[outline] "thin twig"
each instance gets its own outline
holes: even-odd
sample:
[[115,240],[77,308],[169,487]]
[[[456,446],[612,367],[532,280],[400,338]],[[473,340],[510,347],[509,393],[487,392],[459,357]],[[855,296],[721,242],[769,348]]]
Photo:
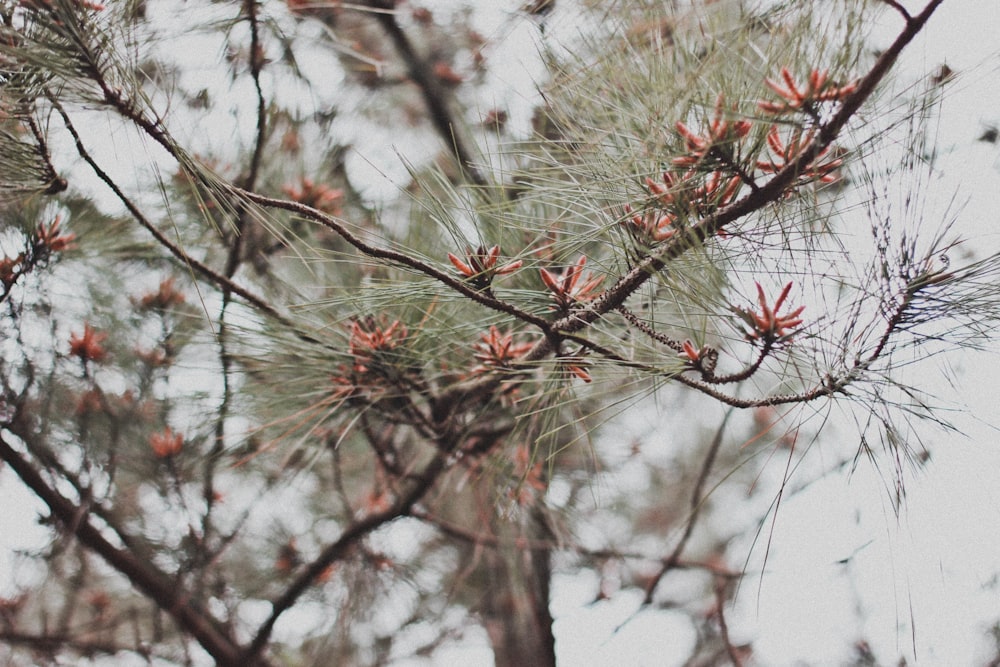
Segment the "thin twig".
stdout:
[[690,504],[690,512],[683,535],[668,557],[664,560],[660,569],[645,587],[644,605],[652,604],[654,591],[665,575],[675,568],[692,534],[704,504],[702,493],[721,445],[725,428],[733,410],[728,410],[725,415],[710,445],[702,464],[700,473],[692,493]]
[[[215,421],[214,440],[209,454],[205,457],[202,490],[205,509],[202,519],[202,536],[206,541],[214,531],[212,517],[215,504],[215,469],[225,450],[225,425],[228,420],[232,393],[231,373],[232,359],[228,347],[228,329],[227,315],[233,292],[223,284],[221,305],[217,322],[218,328],[217,340],[222,381],[222,393]],[[246,0],[244,7],[250,27],[250,70],[257,97],[257,129],[254,147],[248,172],[242,180],[242,188],[249,190],[255,189],[262,160],[267,131],[267,114],[266,101],[260,79],[263,59],[256,0]],[[236,227],[230,236],[231,241],[224,271],[225,278],[232,281],[241,263],[244,232],[251,221],[246,207],[242,206],[237,217]]]
[[262,298],[252,293],[189,255],[181,248],[172,242],[146,218],[142,212],[118,186],[115,182],[96,162],[86,149],[78,132],[62,106],[55,99],[50,100],[62,118],[67,129],[74,139],[77,151],[98,177],[106,184],[140,224],[152,234],[157,241],[182,263],[192,268],[213,283],[239,296],[249,304],[281,323],[294,329],[295,325]]
[[463,172],[474,185],[481,187],[487,186],[488,182],[474,162],[472,152],[468,147],[460,125],[455,120],[447,102],[450,96],[434,75],[432,69],[423,57],[417,54],[406,34],[396,20],[395,5],[394,1],[376,0],[371,3],[372,8],[386,10],[375,13],[375,18],[389,36],[400,55],[407,65],[411,80],[418,86],[427,108],[433,125],[446,144],[453,153]]
[[12,646],[21,646],[43,655],[52,653],[61,649],[68,648],[81,655],[90,657],[100,654],[111,656],[124,652],[133,652],[142,653],[140,650],[108,641],[82,639],[68,634],[34,634],[9,630],[0,631],[0,642]]
[[45,191],[46,194],[56,194],[65,190],[68,186],[67,180],[59,176],[51,160],[51,154],[46,140],[44,134],[34,118],[31,114],[26,114],[26,121],[35,140],[38,153],[44,164],[44,171],[47,177],[48,186]]
[[[756,359],[742,370],[733,373],[720,376],[705,368],[698,368],[690,369],[700,371],[702,381],[707,384],[731,384],[741,382],[755,374],[774,347],[774,341],[765,339]],[[669,347],[676,352],[683,354],[684,348],[680,341],[671,338],[662,333],[655,330],[647,323],[640,319],[623,305],[617,308],[618,312],[633,326],[649,337]]]
[[156,568],[151,561],[138,559],[131,551],[114,547],[88,519],[79,515],[79,507],[47,483],[33,464],[18,453],[0,434],[0,457],[48,508],[54,518],[73,532],[81,544],[101,557],[115,570],[128,578],[137,590],[141,591],[196,639],[201,645],[219,664],[228,667],[248,667],[252,665],[267,665],[266,660],[243,661],[239,644],[208,613],[193,606],[184,591],[178,588],[173,580]]
[[725,647],[733,667],[743,667],[744,662],[739,652],[739,648],[733,645],[730,638],[728,626],[725,616],[724,608],[726,603],[726,589],[728,585],[727,581],[718,577],[715,583],[716,615],[719,622],[721,638]]
[[906,9],[895,0],[880,0],[885,4],[893,8],[899,12],[907,22],[911,21],[912,17]]

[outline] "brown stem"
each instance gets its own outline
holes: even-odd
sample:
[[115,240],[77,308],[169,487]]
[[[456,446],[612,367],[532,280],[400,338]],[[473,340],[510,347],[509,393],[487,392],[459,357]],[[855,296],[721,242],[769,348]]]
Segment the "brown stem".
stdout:
[[264,623],[259,627],[253,640],[242,656],[246,665],[252,665],[268,643],[275,624],[281,615],[293,606],[331,564],[345,557],[358,542],[373,531],[400,517],[408,515],[415,504],[428,493],[443,472],[448,468],[449,455],[442,448],[422,471],[408,492],[398,498],[392,506],[381,512],[375,512],[359,520],[345,530],[339,539],[327,546],[317,558],[313,560],[272,605],[272,612]]
[[47,179],[48,186],[44,192],[47,194],[56,194],[65,190],[68,186],[67,180],[59,176],[52,163],[50,151],[45,137],[34,117],[28,114],[26,121],[35,140],[38,154],[44,165],[43,169]]
[[[774,341],[766,339],[754,361],[741,370],[730,374],[719,376],[704,368],[697,368],[700,372],[702,381],[706,384],[729,384],[741,382],[755,374],[774,347]],[[620,306],[617,310],[630,324],[651,338],[669,347],[676,352],[683,353],[683,347],[680,342],[652,329],[650,325],[644,322],[624,306]]]
[[907,22],[911,21],[912,17],[906,9],[895,0],[880,0],[885,4],[891,7],[900,13]]
[[395,0],[373,0],[372,7],[378,10],[375,14],[376,19],[389,36],[400,55],[407,65],[410,77],[419,88],[434,127],[453,153],[464,173],[474,185],[484,187],[489,184],[474,162],[472,152],[466,144],[466,139],[462,136],[461,127],[457,124],[447,103],[450,95],[438,81],[425,59],[418,55],[409,39],[397,21],[394,10]]
[[732,411],[730,410],[725,415],[715,435],[702,464],[700,473],[692,493],[690,505],[690,512],[683,535],[668,557],[664,561],[659,571],[649,582],[645,588],[644,604],[652,604],[654,591],[659,583],[666,574],[675,568],[692,534],[704,504],[705,498],[701,495],[721,445],[725,428]]
[[740,653],[740,649],[732,644],[729,633],[728,625],[725,616],[726,592],[729,582],[721,578],[717,578],[715,584],[716,615],[718,619],[720,628],[720,634],[724,645],[733,667],[743,667],[744,662]]
[[243,181],[243,188],[250,190],[254,190],[263,157],[263,151],[267,133],[267,116],[266,101],[260,81],[260,77],[263,64],[263,49],[260,39],[260,27],[257,15],[257,0],[245,0],[245,10],[250,27],[250,66],[251,76],[253,80],[257,99],[257,107],[256,112],[257,120],[256,137],[252,156],[249,171]]
[[221,665],[228,667],[247,667],[267,664],[259,660],[244,661],[240,645],[206,612],[193,606],[184,591],[179,589],[175,582],[148,561],[139,560],[129,551],[115,547],[103,535],[85,516],[81,516],[78,505],[65,497],[47,483],[35,467],[18,452],[0,434],[0,457],[48,508],[54,518],[71,531],[81,544],[104,559],[111,567],[128,578],[134,587],[156,603],[158,607],[168,614],[187,632]]

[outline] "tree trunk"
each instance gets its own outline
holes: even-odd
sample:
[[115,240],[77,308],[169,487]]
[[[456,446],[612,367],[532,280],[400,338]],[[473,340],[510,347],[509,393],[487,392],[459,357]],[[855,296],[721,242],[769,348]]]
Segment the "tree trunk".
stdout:
[[[551,572],[551,551],[546,548],[514,548],[507,550],[488,550],[484,557],[485,565],[490,575],[484,590],[481,612],[494,652],[496,667],[554,667],[556,663],[552,619],[549,607]],[[506,544],[528,543],[534,545],[547,540],[548,535],[541,509],[534,509],[524,525],[495,526],[499,535],[519,531],[519,536],[504,535]]]

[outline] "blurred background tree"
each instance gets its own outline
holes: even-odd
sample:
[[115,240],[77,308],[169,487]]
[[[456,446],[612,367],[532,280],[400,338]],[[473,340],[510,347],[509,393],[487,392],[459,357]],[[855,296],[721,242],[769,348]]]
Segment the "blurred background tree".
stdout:
[[[20,553],[13,588],[0,603],[0,635],[7,664],[76,664],[369,665],[448,660],[449,650],[488,646],[497,666],[556,664],[552,591],[558,576],[591,581],[595,603],[629,590],[641,594],[635,616],[667,609],[690,629],[676,664],[746,664],[754,645],[725,620],[747,554],[731,547],[735,539],[759,531],[762,542],[784,496],[866,456],[883,472],[893,505],[902,502],[907,469],[927,460],[916,421],[945,422],[929,397],[908,383],[910,362],[945,350],[981,345],[999,315],[996,254],[964,252],[949,225],[922,218],[932,159],[926,127],[949,76],[939,71],[897,95],[880,94],[893,65],[941,2],[907,9],[897,2],[538,2],[487,9],[472,3],[279,1],[209,2],[24,0],[1,5],[0,62],[3,326],[0,458],[40,502],[46,545]],[[896,37],[874,54],[865,31],[877,19],[893,24]],[[828,421],[842,430],[815,460]]]

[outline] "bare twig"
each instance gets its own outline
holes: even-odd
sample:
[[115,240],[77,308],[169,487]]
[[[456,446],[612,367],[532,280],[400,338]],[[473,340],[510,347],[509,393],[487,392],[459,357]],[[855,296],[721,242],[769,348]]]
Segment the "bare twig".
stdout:
[[[719,376],[712,371],[705,368],[700,368],[701,380],[707,384],[731,384],[740,382],[749,378],[755,374],[773,349],[774,340],[765,340],[758,353],[757,358],[743,369],[730,374]],[[683,353],[684,349],[680,341],[671,338],[655,330],[648,324],[640,319],[623,305],[616,310],[633,326],[651,338],[669,347],[676,352]]]
[[692,534],[704,504],[702,493],[721,445],[725,428],[732,411],[726,411],[726,414],[719,426],[702,463],[701,470],[691,496],[690,511],[684,532],[680,540],[667,558],[663,560],[662,566],[655,576],[650,579],[645,588],[645,593],[643,604],[647,605],[652,603],[655,590],[659,583],[665,575],[675,568]]
[[0,631],[0,642],[13,646],[21,646],[42,654],[48,654],[66,648],[85,656],[91,657],[97,655],[113,655],[123,652],[137,651],[133,648],[108,641],[82,639],[78,637],[66,634],[32,634],[10,630]]
[[913,21],[909,12],[901,5],[895,0],[880,0],[885,4],[893,8],[900,13],[907,22]]
[[240,646],[217,621],[206,612],[193,606],[184,591],[178,588],[174,581],[148,561],[141,560],[129,551],[113,546],[95,526],[84,517],[80,517],[78,505],[65,497],[45,481],[34,465],[18,452],[0,434],[0,457],[38,498],[45,503],[54,518],[71,530],[80,543],[101,557],[114,569],[128,578],[135,587],[156,602],[157,606],[172,617],[185,631],[190,633],[219,664],[228,667],[248,667],[252,665],[267,665],[265,660],[244,660]]
[[423,57],[417,54],[412,44],[396,19],[395,2],[391,0],[372,0],[371,5],[374,9],[382,10],[374,13],[375,18],[389,36],[400,55],[407,65],[410,77],[419,88],[433,124],[438,133],[453,153],[463,172],[474,185],[484,187],[489,184],[473,160],[473,154],[467,145],[462,128],[455,120],[447,102],[450,96],[434,75],[432,69]]

